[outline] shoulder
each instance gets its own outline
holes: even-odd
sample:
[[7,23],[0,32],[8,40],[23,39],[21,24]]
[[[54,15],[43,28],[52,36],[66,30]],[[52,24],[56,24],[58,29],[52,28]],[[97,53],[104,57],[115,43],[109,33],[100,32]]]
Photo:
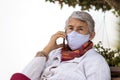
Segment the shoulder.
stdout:
[[58,62],[56,63],[60,62],[61,58],[61,48],[57,48],[59,49],[55,49],[50,52],[48,56],[48,59],[46,63],[46,67],[47,67],[57,62],[56,61]]
[[88,59],[89,61],[93,60],[91,61],[105,61],[105,58],[101,55],[93,48],[91,49],[90,50],[86,52],[86,57],[85,55],[86,59]]
[[60,55],[61,55],[61,49],[63,48],[59,48],[52,50],[49,54],[49,58],[54,57]]
[[109,67],[107,62],[104,57],[97,52],[93,49],[89,50],[86,54],[86,55],[84,59],[84,65],[87,67],[89,67],[92,66],[90,67],[94,66],[94,68],[98,68],[99,70],[100,66],[103,67]]
[[[97,76],[93,78],[97,78],[93,80],[110,80],[110,69],[108,64],[103,56],[98,53],[93,49],[90,50],[86,53],[86,55],[84,61],[84,67],[83,65],[85,72],[85,73],[88,79],[89,78],[92,80],[91,78],[94,76]],[[90,75],[92,76],[89,76]]]
[[90,67],[90,66],[97,69],[104,68],[104,67],[109,68],[108,64],[104,57],[97,52],[93,49],[92,49],[90,50],[86,53],[86,55],[84,61],[84,66],[85,64],[86,68]]
[[61,49],[63,48],[58,48],[53,50],[49,53],[48,57],[48,61],[52,61],[52,62],[57,59],[60,61],[61,59]]

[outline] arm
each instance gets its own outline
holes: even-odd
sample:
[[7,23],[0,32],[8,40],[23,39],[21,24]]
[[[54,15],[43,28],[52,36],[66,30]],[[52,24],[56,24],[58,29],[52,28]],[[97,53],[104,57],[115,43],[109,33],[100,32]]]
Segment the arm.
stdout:
[[35,57],[24,69],[22,72],[22,73],[32,80],[39,80],[40,75],[44,69],[45,64],[46,60],[46,58],[44,57]]
[[35,57],[25,68],[22,73],[24,74],[32,80],[39,80],[40,76],[42,73],[43,72],[46,61],[48,58],[49,53],[53,50],[62,46],[63,45],[57,45],[56,40],[60,37],[65,38],[66,37],[64,32],[58,31],[60,32],[58,32],[52,36],[49,42],[43,50],[38,52]]
[[[42,51],[42,52],[44,56],[45,54],[46,58],[51,51],[60,47],[63,47],[63,44],[59,44],[59,46],[56,41],[56,40],[61,37],[65,39],[66,37],[66,33],[61,31],[59,31],[53,35],[48,43],[44,48]],[[39,54],[41,57],[41,53],[38,52],[36,55],[36,57],[39,57]]]
[[108,65],[105,60],[95,60],[97,61],[92,61],[92,63],[88,64],[85,68],[86,76],[87,80],[111,80],[111,76],[110,78],[111,74],[110,76],[110,70]]

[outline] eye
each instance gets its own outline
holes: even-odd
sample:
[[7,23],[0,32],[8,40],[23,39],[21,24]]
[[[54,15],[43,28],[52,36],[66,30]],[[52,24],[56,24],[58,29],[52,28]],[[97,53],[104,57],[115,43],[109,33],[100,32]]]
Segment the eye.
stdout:
[[85,30],[82,28],[77,29],[80,31],[81,31]]
[[70,27],[67,29],[74,30],[72,29],[74,28]]
[[70,25],[66,28],[69,30],[73,30],[74,29],[72,25]]

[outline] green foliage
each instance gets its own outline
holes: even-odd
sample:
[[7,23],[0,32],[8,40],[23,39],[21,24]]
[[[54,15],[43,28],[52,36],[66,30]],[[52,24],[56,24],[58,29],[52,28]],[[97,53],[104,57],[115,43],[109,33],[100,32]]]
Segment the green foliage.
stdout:
[[[74,7],[75,9],[76,5],[81,6],[81,10],[89,10],[93,8],[94,6],[95,10],[100,10],[101,9],[103,11],[107,11],[112,9],[113,8],[109,5],[108,4],[108,3],[103,0],[44,0],[47,1],[54,3],[57,2],[60,4],[61,8],[62,8],[64,4],[69,6],[70,7]],[[117,15],[117,16],[120,15],[120,10],[117,10],[113,9],[113,13]]]
[[94,46],[97,52],[101,54],[106,60],[108,62],[109,66],[115,66],[120,67],[120,50],[113,50],[110,48],[105,48],[102,46],[102,42],[100,41],[99,43]]

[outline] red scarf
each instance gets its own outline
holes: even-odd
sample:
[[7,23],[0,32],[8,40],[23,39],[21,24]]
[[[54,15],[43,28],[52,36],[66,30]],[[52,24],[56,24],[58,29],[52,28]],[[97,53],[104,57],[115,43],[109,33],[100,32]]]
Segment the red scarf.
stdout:
[[70,48],[67,47],[62,49],[62,56],[61,60],[64,61],[71,60],[75,58],[75,57],[79,57],[83,55],[90,49],[93,47],[93,42],[91,41],[87,41],[89,42],[84,43],[80,48],[76,50],[70,51]]

